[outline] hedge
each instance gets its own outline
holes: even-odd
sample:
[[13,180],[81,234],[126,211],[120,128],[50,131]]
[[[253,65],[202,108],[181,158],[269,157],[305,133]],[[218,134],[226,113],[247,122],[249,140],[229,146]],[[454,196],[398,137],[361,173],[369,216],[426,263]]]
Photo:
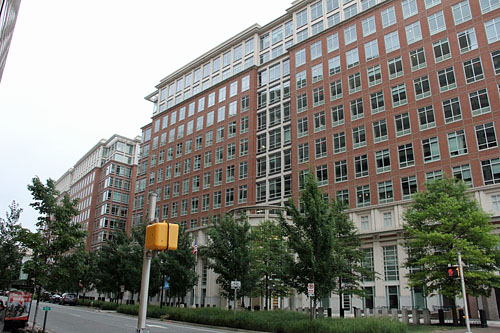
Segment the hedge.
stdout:
[[[284,310],[270,311],[238,311],[235,315],[232,311],[216,308],[186,308],[162,307],[150,305],[148,308],[147,317],[209,325],[278,333],[300,333],[309,332],[314,333],[341,332],[358,333],[401,333],[406,332],[406,325],[398,321],[393,321],[388,318],[324,318],[311,321],[306,314]],[[138,305],[121,305],[117,307],[118,312],[134,315],[138,315]]]

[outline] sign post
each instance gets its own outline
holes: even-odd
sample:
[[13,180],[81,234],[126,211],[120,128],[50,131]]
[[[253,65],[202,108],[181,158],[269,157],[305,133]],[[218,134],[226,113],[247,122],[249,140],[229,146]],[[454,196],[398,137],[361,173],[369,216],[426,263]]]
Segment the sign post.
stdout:
[[315,287],[314,283],[308,283],[308,297],[310,297],[310,309],[311,313],[310,315],[311,319],[315,318],[315,309],[313,309],[313,298],[315,294]]
[[236,306],[237,290],[241,288],[241,281],[231,281],[231,289],[234,289],[234,313],[236,313]]
[[45,306],[44,308],[43,306],[43,311],[45,311],[44,318],[43,327],[42,332],[45,333],[46,324],[48,312],[49,311],[51,310],[51,307],[49,307]]

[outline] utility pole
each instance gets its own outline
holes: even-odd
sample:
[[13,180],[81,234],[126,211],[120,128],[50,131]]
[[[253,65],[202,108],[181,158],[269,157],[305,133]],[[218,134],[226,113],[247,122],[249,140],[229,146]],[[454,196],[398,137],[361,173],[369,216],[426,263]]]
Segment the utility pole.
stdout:
[[[150,274],[150,270],[152,255],[152,251],[145,248],[144,249],[143,260],[142,273],[140,295],[140,300],[138,316],[138,321],[136,333],[144,333],[149,332],[149,329],[146,329],[146,323],[147,307],[149,284]],[[148,216],[148,225],[152,224],[155,219],[156,204],[157,198],[157,193],[152,193],[150,197],[150,202]]]
[[470,323],[469,319],[468,308],[466,292],[464,277],[463,267],[461,255],[460,251],[458,251],[458,258],[460,271],[460,275],[462,291],[464,302],[464,309],[466,322],[466,326],[467,328],[466,333],[472,333],[470,327]]

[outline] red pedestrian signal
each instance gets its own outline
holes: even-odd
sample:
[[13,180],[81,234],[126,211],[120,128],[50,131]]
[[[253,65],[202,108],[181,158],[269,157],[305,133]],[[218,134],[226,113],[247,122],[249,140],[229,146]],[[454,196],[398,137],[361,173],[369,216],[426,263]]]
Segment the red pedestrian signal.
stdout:
[[453,278],[458,278],[460,275],[460,271],[458,266],[452,266],[447,268],[448,277]]

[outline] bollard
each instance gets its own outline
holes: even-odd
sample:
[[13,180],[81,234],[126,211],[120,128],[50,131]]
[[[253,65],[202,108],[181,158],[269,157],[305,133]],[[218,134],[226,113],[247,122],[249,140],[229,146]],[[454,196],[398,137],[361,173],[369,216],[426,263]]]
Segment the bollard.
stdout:
[[358,318],[362,317],[361,312],[361,308],[356,308],[355,311],[355,316],[356,318],[360,317]]
[[438,311],[439,325],[443,325],[445,324],[444,317],[444,311],[443,309],[439,309]]
[[399,319],[398,316],[398,310],[395,308],[393,308],[392,311],[392,320],[394,320],[395,321]]
[[480,309],[482,310],[479,310],[480,322],[482,328],[484,328],[488,327],[487,323],[486,312],[484,309]]
[[328,308],[327,311],[328,318],[329,316],[331,319],[332,315],[332,308]]
[[384,316],[388,316],[388,309],[387,307],[383,307],[381,311],[382,312],[381,315]]
[[412,311],[412,322],[415,326],[416,325],[420,324],[419,316],[419,312],[417,308],[413,308]]
[[324,314],[324,311],[322,307],[319,307],[317,310],[317,314],[318,314],[317,316],[318,318],[322,318]]
[[406,308],[403,308],[402,311],[402,322],[407,325],[409,324],[408,311]]
[[429,309],[423,309],[423,316],[424,324],[427,325],[431,325],[431,318]]

